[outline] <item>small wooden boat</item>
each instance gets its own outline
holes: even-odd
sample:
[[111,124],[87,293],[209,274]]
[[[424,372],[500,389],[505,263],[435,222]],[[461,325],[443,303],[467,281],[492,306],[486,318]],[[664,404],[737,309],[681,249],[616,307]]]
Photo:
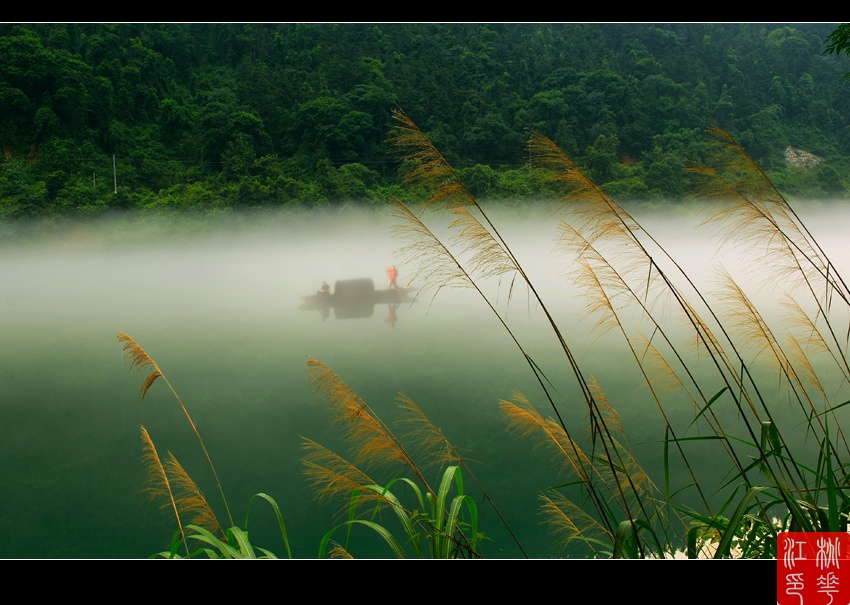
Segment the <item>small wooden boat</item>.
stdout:
[[396,304],[410,300],[410,295],[416,289],[410,287],[376,290],[372,278],[359,278],[361,279],[339,280],[335,282],[333,292],[324,293],[320,291],[315,294],[301,297],[304,302],[300,305],[299,310],[320,310],[325,314],[332,308],[337,319],[360,317],[371,317],[375,304]]

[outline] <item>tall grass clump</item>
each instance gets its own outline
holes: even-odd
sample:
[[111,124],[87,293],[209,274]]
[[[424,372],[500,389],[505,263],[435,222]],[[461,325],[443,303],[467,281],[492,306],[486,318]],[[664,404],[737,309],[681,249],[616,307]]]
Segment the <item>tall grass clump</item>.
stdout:
[[[474,288],[499,321],[541,386],[538,394],[517,394],[499,403],[510,433],[545,446],[557,456],[565,483],[542,489],[541,508],[547,523],[562,545],[582,544],[591,556],[668,557],[685,548],[690,557],[708,549],[716,557],[742,556],[774,557],[776,532],[780,529],[833,531],[846,525],[846,442],[835,412],[845,403],[820,381],[823,369],[812,362],[816,354],[824,355],[843,385],[847,378],[847,288],[836,268],[785,199],[743,149],[723,130],[712,128],[716,153],[708,166],[691,166],[697,196],[707,201],[705,225],[721,225],[729,241],[761,252],[757,262],[788,286],[780,300],[792,316],[788,323],[773,328],[732,274],[719,269],[716,290],[706,293],[637,218],[600,189],[559,147],[541,133],[532,133],[528,145],[530,170],[563,193],[550,210],[560,252],[569,256],[573,269],[569,277],[582,294],[597,332],[616,332],[641,375],[660,421],[664,466],[663,477],[648,477],[628,442],[616,406],[604,393],[604,372],[581,366],[572,350],[570,336],[554,318],[550,301],[544,300],[493,220],[426,136],[408,116],[398,110],[392,139],[406,173],[405,182],[418,191],[424,201],[415,207],[394,200],[395,232],[402,242],[399,252],[410,265],[404,269],[421,284],[420,294],[457,286]],[[569,400],[559,397],[538,364],[531,358],[484,284],[493,278],[508,287],[508,300],[521,287],[535,303],[563,355],[565,376],[571,376],[577,389]],[[780,426],[775,413],[781,401],[767,397],[754,366],[761,355],[777,367],[787,397],[799,407],[798,425]],[[725,461],[729,471],[721,485],[709,485],[696,474],[694,460],[706,456]],[[790,434],[803,429],[818,446],[814,459],[791,446]],[[686,424],[676,420],[669,411],[684,397],[696,410]],[[579,406],[584,410],[586,426],[567,426],[562,411]],[[441,216],[449,216],[448,236],[438,237],[428,224],[441,224]],[[673,470],[683,470],[688,479],[683,485],[671,485]],[[685,339],[673,325],[689,328]],[[578,485],[580,496],[566,495]]]
[[[480,558],[479,543],[485,538],[478,526],[478,508],[474,499],[465,493],[462,470],[480,487],[480,483],[457,450],[412,399],[400,393],[396,401],[400,415],[393,427],[388,425],[338,376],[319,360],[307,360],[308,375],[318,401],[328,406],[351,449],[350,461],[310,439],[304,439],[304,473],[320,500],[341,502],[340,516],[342,520],[329,530],[321,540],[318,557],[353,557],[352,548],[356,541],[355,530],[365,531],[377,537],[391,555],[398,558]],[[438,483],[432,484],[428,478],[431,470],[437,470]],[[371,478],[375,472],[392,478],[387,481]],[[383,519],[388,513],[391,523]]]
[[[291,556],[285,524],[277,502],[266,493],[257,493],[251,498],[243,528],[234,525],[230,509],[215,468],[197,426],[176,391],[158,365],[132,337],[122,332],[116,337],[123,345],[124,355],[131,371],[147,370],[147,375],[140,386],[139,401],[143,401],[153,385],[160,379],[165,383],[182,411],[197,438],[216,484],[229,525],[225,530],[203,492],[171,452],[164,457],[160,455],[147,429],[140,425],[144,468],[146,473],[146,486],[143,491],[151,501],[159,502],[160,506],[175,523],[176,527],[169,549],[152,555],[167,558],[181,558],[181,548],[187,558],[201,557],[214,558],[276,558],[272,552],[252,545],[247,532],[250,507],[258,497],[268,503],[275,514],[287,554]],[[192,550],[189,545],[201,542],[201,546]]]

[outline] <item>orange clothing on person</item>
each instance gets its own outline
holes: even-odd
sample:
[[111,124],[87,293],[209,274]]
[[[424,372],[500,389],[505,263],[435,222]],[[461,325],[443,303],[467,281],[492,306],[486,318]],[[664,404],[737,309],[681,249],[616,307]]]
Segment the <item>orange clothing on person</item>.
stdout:
[[394,265],[387,269],[388,280],[387,289],[393,288],[397,288],[396,280],[398,275],[398,272]]

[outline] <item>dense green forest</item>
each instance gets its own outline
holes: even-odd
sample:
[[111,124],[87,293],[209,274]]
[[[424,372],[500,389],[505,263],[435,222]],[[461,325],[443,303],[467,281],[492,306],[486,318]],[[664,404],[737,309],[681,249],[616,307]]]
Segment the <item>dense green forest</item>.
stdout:
[[[687,193],[684,167],[705,155],[707,127],[718,125],[737,139],[785,194],[794,197],[841,197],[850,185],[850,104],[849,57],[824,51],[837,23],[224,23],[0,23],[0,135],[4,154],[0,182],[0,219],[95,214],[114,208],[224,208],[328,204],[352,199],[381,205],[391,196],[403,197],[396,165],[386,143],[393,108],[402,109],[423,129],[477,197],[518,198],[546,195],[524,169],[529,133],[536,130],[551,138],[608,193],[623,199],[675,199]],[[802,166],[788,162],[788,147],[816,155],[817,162]]]

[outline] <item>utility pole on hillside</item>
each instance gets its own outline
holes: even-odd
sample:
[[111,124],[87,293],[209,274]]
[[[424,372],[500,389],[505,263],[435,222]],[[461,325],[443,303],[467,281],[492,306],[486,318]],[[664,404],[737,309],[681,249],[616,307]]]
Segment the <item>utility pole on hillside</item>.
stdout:
[[114,188],[114,194],[117,194],[117,178],[116,169],[115,156],[113,153],[113,168]]

